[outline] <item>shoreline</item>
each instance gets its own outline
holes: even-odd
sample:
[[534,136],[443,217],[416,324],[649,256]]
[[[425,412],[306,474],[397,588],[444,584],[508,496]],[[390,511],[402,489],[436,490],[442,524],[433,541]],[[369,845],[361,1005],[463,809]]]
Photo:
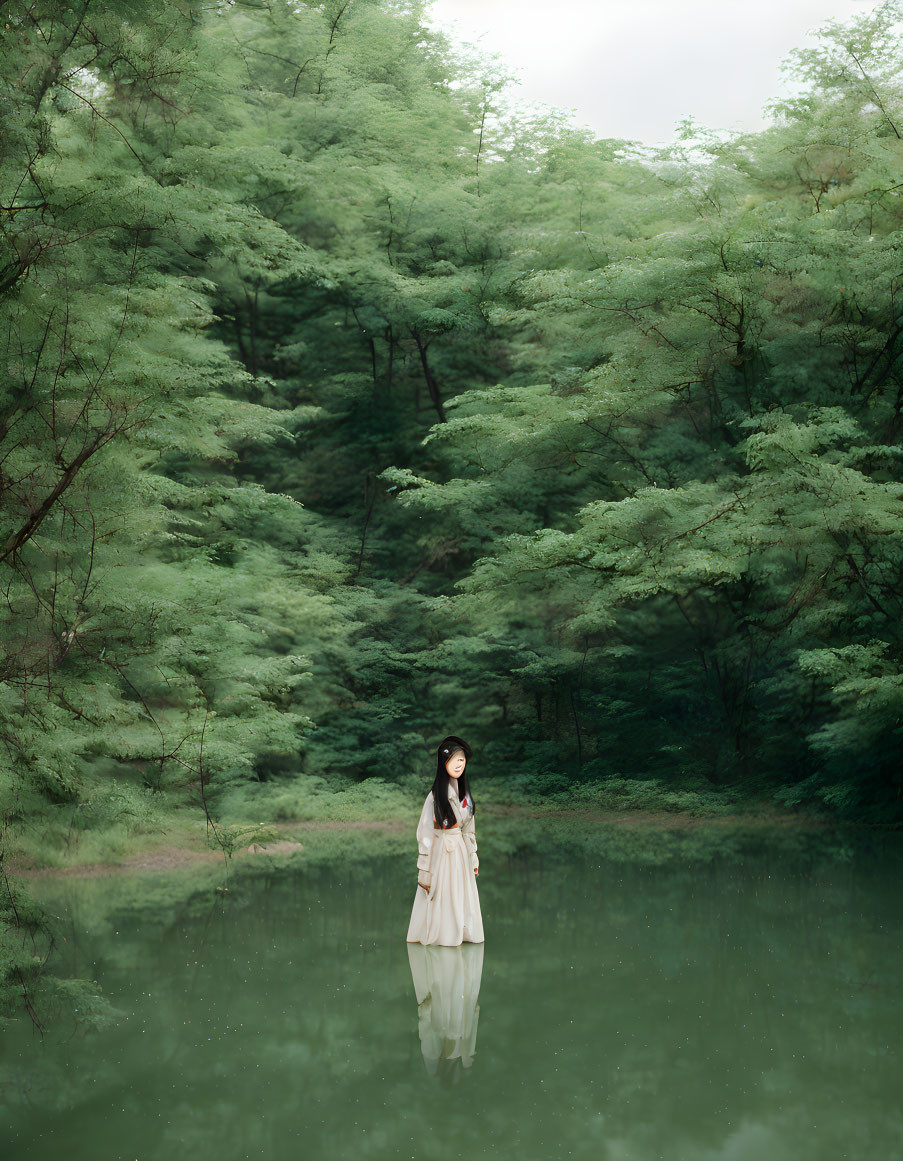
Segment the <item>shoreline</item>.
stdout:
[[[857,829],[857,823],[840,823],[828,817],[774,810],[770,807],[714,815],[675,811],[602,810],[597,808],[543,806],[496,802],[483,807],[484,817],[501,820],[584,822],[612,826],[686,832],[695,829],[803,830],[816,831],[840,827]],[[12,877],[23,880],[54,878],[94,878],[188,870],[221,862],[228,866],[231,862],[222,850],[212,849],[201,834],[185,832],[181,842],[166,838],[140,845],[140,849],[116,859],[58,865],[39,865],[32,859],[14,854],[6,859],[3,868]],[[239,862],[255,858],[291,855],[304,850],[303,836],[320,832],[351,831],[381,832],[398,836],[414,828],[407,820],[288,820],[267,825],[279,838],[264,845],[255,843],[234,851],[232,858]]]

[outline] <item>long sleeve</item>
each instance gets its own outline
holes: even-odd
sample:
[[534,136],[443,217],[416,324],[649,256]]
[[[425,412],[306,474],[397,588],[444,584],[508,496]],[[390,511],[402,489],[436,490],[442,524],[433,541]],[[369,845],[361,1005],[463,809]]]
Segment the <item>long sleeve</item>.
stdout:
[[475,832],[475,818],[471,814],[462,830],[470,852],[472,869],[476,871],[479,867],[479,860],[477,852],[477,842]]
[[433,795],[431,791],[426,799],[417,827],[416,834],[418,846],[417,866],[418,870],[418,881],[428,888],[431,882],[430,859],[431,858],[434,826],[433,821]]

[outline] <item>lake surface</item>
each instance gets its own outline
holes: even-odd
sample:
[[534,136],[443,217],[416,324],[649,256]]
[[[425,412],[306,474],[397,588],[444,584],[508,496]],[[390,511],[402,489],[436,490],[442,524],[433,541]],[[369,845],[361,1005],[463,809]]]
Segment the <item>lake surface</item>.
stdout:
[[396,1158],[615,1161],[896,1161],[903,1158],[901,1089],[903,864],[895,837],[854,844],[824,841],[669,847],[663,860],[553,838],[521,849],[508,837],[495,854],[488,822],[481,840],[480,893],[487,941],[457,949],[424,949],[404,942],[415,886],[409,854],[244,871],[230,879],[229,890],[113,879],[34,883],[33,893],[54,907],[64,939],[55,951],[57,974],[95,978],[118,1013],[109,1027],[95,1032],[64,1021],[41,1040],[22,1019],[5,1032],[0,1049],[3,1161],[182,1161]]

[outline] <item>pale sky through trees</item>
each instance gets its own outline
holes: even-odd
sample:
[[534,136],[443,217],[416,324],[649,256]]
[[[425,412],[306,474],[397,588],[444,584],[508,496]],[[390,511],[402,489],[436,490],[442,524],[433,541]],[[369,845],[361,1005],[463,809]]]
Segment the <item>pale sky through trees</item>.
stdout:
[[793,89],[778,67],[792,48],[814,44],[813,30],[832,19],[842,22],[874,10],[878,0],[761,0],[753,7],[716,0],[685,0],[679,5],[670,0],[574,0],[552,7],[544,0],[433,0],[433,21],[488,52],[498,52],[522,81],[514,90],[521,100],[574,110],[574,121],[588,126],[602,137],[636,138],[652,145],[672,138],[678,122],[691,115],[709,128],[755,130],[767,123],[761,108],[768,99],[788,95]]

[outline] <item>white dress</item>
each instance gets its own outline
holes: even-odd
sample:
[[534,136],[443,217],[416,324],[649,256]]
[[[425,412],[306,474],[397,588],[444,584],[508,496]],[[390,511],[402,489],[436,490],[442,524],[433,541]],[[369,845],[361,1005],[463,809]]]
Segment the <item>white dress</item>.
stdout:
[[461,807],[454,784],[449,782],[449,803],[459,824],[453,828],[439,828],[434,825],[432,790],[427,796],[417,827],[418,857],[417,862],[419,882],[430,888],[428,893],[418,883],[406,941],[430,945],[458,946],[465,942],[484,943],[484,933],[475,872],[479,865],[472,806]]

